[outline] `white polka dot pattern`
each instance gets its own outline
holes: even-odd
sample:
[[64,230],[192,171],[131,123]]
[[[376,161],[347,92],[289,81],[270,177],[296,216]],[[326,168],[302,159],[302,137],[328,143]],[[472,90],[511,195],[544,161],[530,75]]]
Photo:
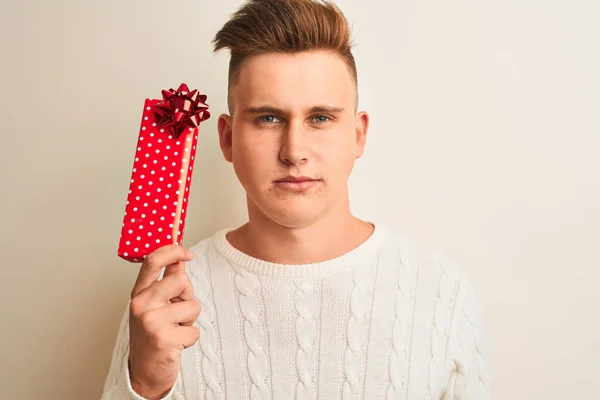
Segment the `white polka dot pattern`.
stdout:
[[191,129],[177,138],[173,137],[168,131],[157,126],[152,108],[161,100],[146,99],[138,139],[120,240],[118,250],[118,256],[132,262],[142,262],[145,256],[158,248],[168,244],[176,244],[181,245],[185,226],[185,219],[197,142],[198,128]]

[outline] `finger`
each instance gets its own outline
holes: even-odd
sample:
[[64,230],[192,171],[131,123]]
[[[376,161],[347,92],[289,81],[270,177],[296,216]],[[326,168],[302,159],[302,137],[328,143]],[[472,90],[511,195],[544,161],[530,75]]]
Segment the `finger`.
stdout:
[[[183,311],[184,313],[178,318],[180,319],[179,324],[185,326],[191,326],[197,321],[202,309],[200,302],[195,299],[191,300],[188,300],[189,304],[188,309]],[[181,302],[177,304],[182,304]]]
[[180,326],[173,328],[176,332],[175,339],[180,348],[183,349],[190,347],[197,342],[200,336],[200,332],[198,327],[193,326]]
[[[173,274],[179,271],[185,271],[186,269],[186,263],[184,262],[180,262],[172,264],[171,264],[165,268],[165,273],[164,271],[163,277]],[[183,299],[178,296],[177,297],[171,298],[169,302],[174,303],[184,301],[184,299]]]
[[[185,262],[177,262],[166,266],[165,271],[163,275],[163,279],[167,276],[175,273],[179,271],[185,271]],[[178,296],[173,298],[171,298],[169,302],[174,303],[183,301],[185,301]]]
[[135,297],[141,292],[157,281],[160,276],[162,268],[168,265],[180,262],[181,261],[189,261],[193,258],[193,254],[180,246],[174,245],[167,245],[159,248],[147,255],[142,264],[135,283],[131,293],[131,298]]
[[166,322],[173,326],[183,325],[190,326],[194,324],[201,312],[201,305],[197,300],[193,299],[169,305],[153,312],[157,314],[157,319]]
[[142,298],[142,303],[145,304],[147,309],[153,309],[161,307],[171,303],[169,300],[175,297],[179,297],[183,300],[192,300],[194,297],[193,287],[189,278],[185,271],[181,271],[170,275],[158,281],[138,294],[138,297]]

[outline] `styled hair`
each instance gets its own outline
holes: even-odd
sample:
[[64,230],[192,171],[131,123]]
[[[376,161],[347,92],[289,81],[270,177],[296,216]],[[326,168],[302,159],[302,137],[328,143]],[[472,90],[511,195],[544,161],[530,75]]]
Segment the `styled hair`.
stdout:
[[352,53],[351,30],[346,18],[338,6],[328,0],[249,0],[237,10],[218,32],[213,40],[214,52],[226,48],[230,50],[231,57],[229,64],[228,87],[228,101],[231,111],[231,89],[237,80],[242,62],[252,56],[267,53],[296,53],[315,50],[323,50],[339,56],[347,66],[355,85],[358,83],[355,61]]

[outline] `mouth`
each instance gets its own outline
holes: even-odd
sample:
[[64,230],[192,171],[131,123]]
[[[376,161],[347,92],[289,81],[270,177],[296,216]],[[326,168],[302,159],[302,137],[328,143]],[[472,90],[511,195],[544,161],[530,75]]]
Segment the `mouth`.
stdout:
[[305,191],[317,185],[321,180],[308,177],[304,176],[292,176],[290,175],[275,181],[275,185],[279,188],[284,190],[296,192],[300,192]]
[[275,181],[276,183],[285,182],[290,182],[295,183],[313,181],[317,181],[317,179],[309,178],[311,177],[301,176],[294,176],[290,175]]

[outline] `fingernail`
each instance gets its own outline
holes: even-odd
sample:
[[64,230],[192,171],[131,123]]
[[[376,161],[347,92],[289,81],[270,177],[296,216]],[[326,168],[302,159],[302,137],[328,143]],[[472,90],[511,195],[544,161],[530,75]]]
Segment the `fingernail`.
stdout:
[[194,254],[191,250],[187,250],[187,253],[189,257],[193,257],[194,255]]

